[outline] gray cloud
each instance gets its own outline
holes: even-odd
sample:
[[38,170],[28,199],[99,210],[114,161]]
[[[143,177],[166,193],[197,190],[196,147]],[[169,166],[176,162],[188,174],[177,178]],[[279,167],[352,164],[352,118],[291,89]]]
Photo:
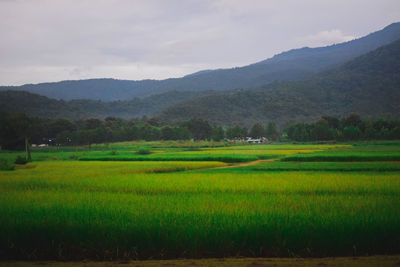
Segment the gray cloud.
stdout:
[[282,51],[297,47],[327,45],[344,41],[376,31],[393,22],[400,21],[400,2],[396,0],[302,0],[247,0],[149,0],[145,1],[103,0],[0,0],[0,84],[20,84],[24,83],[100,77],[111,77],[125,79],[133,79],[177,77],[203,69],[240,66],[262,60]]

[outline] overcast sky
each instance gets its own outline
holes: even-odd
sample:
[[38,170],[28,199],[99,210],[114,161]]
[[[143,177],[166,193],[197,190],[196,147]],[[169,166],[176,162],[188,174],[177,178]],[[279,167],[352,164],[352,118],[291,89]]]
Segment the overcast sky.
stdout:
[[391,23],[400,21],[400,0],[0,0],[0,85],[9,85],[102,77],[135,80],[151,78],[160,79],[171,77],[179,77],[200,70],[241,66],[263,60],[283,51],[294,48],[323,46],[350,40],[381,29]]

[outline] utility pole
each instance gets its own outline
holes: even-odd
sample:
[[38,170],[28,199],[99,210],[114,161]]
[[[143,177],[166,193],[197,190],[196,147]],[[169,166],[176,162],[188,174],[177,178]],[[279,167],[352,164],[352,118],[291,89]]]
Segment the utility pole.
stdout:
[[29,163],[32,159],[31,160],[30,146],[29,142],[28,137],[25,137],[25,143],[26,159]]

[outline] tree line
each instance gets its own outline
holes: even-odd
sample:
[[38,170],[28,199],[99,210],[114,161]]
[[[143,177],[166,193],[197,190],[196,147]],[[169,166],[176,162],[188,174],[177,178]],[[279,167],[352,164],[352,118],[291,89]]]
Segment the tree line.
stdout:
[[363,120],[356,113],[344,118],[325,116],[313,123],[296,123],[289,126],[280,133],[277,129],[275,123],[271,122],[264,126],[258,122],[249,129],[237,125],[233,127],[226,127],[211,125],[208,121],[201,119],[191,119],[176,125],[161,125],[155,118],[146,118],[126,120],[121,118],[109,117],[103,120],[92,118],[74,121],[66,119],[51,119],[32,117],[22,114],[2,113],[0,117],[0,142],[1,148],[11,150],[26,149],[27,143],[70,146],[81,145],[90,145],[94,143],[103,143],[138,140],[152,141],[157,140],[210,140],[219,141],[225,139],[236,140],[242,140],[248,137],[256,138],[265,137],[270,141],[288,140],[293,141],[319,141],[334,140],[341,141],[395,139],[400,139],[400,120],[387,120],[383,118],[372,120]]
[[31,144],[41,144],[71,146],[74,145],[90,145],[94,143],[104,143],[137,140],[144,140],[148,141],[161,140],[209,140],[220,141],[226,138],[231,139],[241,139],[249,136],[258,137],[265,136],[267,132],[271,134],[271,138],[277,139],[279,136],[274,123],[270,123],[265,129],[259,124],[254,125],[249,132],[247,128],[237,126],[229,128],[225,127],[211,125],[208,121],[201,119],[192,119],[181,123],[177,125],[161,125],[155,118],[146,118],[126,120],[121,118],[109,117],[103,120],[92,118],[74,121],[66,119],[54,119],[30,117],[22,113],[20,114],[2,113],[0,117],[0,144],[2,149],[15,150],[26,148],[27,141]]
[[321,117],[318,121],[311,123],[294,123],[284,130],[283,136],[290,140],[297,141],[324,141],[331,140],[344,141],[367,140],[387,140],[400,139],[400,120],[389,120],[382,118],[371,120],[362,119],[358,114],[352,114],[347,117],[341,118],[326,116]]

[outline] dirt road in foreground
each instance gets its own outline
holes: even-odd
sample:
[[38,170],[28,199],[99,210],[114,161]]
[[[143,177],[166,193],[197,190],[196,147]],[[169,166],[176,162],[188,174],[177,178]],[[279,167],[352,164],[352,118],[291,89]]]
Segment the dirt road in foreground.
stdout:
[[141,267],[162,266],[231,266],[235,267],[250,266],[357,266],[400,266],[400,255],[393,255],[389,256],[348,257],[320,258],[233,258],[211,259],[189,259],[167,260],[130,261],[119,261],[97,262],[88,261],[74,262],[33,261],[32,262],[12,261],[0,261],[0,266],[19,266],[23,267],[28,266],[49,266],[70,267],[74,266],[97,267],[117,267],[130,266]]

